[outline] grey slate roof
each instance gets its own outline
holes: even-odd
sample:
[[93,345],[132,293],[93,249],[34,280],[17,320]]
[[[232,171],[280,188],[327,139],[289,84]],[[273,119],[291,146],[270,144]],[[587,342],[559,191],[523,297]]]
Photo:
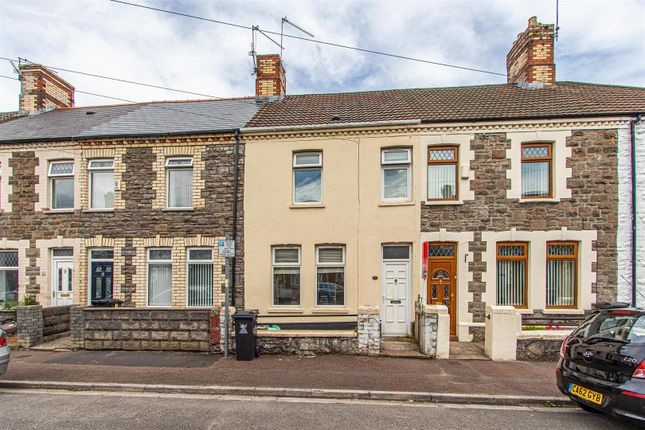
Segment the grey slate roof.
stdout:
[[66,109],[57,109],[36,115],[25,116],[0,124],[0,143],[91,138],[182,134],[225,131],[243,127],[257,112],[260,105],[252,98],[173,102],[155,102],[127,105],[87,107]]

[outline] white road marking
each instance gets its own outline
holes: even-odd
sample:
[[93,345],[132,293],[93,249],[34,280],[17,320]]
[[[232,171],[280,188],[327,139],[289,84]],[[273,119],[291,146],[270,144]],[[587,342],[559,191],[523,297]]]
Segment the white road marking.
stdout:
[[367,405],[395,407],[462,409],[520,411],[528,411],[548,413],[564,413],[585,414],[577,408],[530,406],[493,405],[445,403],[430,403],[426,402],[356,399],[334,399],[260,396],[224,395],[189,394],[181,393],[155,393],[133,392],[97,391],[71,391],[51,389],[0,389],[0,393],[11,394],[30,394],[41,395],[45,394],[67,396],[97,396],[184,399],[214,400],[268,402],[299,403],[326,404]]

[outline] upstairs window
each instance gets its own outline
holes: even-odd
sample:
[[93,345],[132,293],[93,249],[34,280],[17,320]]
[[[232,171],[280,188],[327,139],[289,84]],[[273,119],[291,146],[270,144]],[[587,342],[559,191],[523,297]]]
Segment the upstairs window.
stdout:
[[578,244],[575,242],[547,242],[547,279],[546,306],[549,308],[576,308],[577,286],[577,272]]
[[309,152],[307,153],[294,153],[293,158],[293,182],[294,186],[293,197],[293,202],[297,204],[309,204],[322,203],[322,152]]
[[74,205],[74,165],[73,161],[57,161],[50,163],[48,173],[50,184],[50,197],[51,209],[73,209]]
[[90,203],[90,208],[95,209],[110,209],[114,207],[114,160],[109,159],[107,160],[90,160],[88,166],[89,175]]
[[300,305],[300,248],[296,247],[280,247],[278,248],[273,248],[273,273],[272,277],[273,289],[273,305]]
[[552,191],[552,145],[543,143],[535,144],[522,144],[522,176],[521,180],[522,186],[522,198],[548,198],[553,196]]
[[523,242],[506,242],[497,244],[497,305],[512,306],[523,308],[527,308],[528,276],[528,244]]
[[192,203],[193,159],[190,157],[177,157],[166,159],[167,181],[167,208],[192,208]]
[[428,154],[427,191],[427,200],[456,200],[458,197],[458,182],[457,178],[458,172],[458,148],[455,146],[447,147],[428,147]]
[[409,201],[411,197],[411,153],[410,149],[386,149],[381,152],[382,178],[381,200],[386,202],[391,201]]
[[344,298],[345,284],[344,280],[345,252],[345,247],[331,247],[326,246],[317,248],[317,305],[345,306]]

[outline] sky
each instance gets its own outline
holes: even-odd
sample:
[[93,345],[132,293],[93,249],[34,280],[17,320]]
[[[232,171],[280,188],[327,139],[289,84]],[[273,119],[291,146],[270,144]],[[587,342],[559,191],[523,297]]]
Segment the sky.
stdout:
[[[11,58],[21,57],[44,65],[132,80],[219,97],[249,96],[254,94],[253,64],[249,54],[252,31],[128,6],[104,0],[0,0],[0,56]],[[517,35],[525,29],[529,18],[536,15],[541,23],[555,23],[556,0],[400,1],[302,1],[128,0],[137,3],[268,30],[280,31],[281,18],[285,16],[315,35],[315,40],[343,44],[410,57],[480,69],[504,74],[506,55]],[[556,43],[556,76],[560,80],[639,86],[645,86],[645,0],[559,0],[559,39]],[[320,93],[406,88],[493,84],[506,82],[504,76],[474,72],[370,54],[286,38],[283,56],[287,79],[287,94]],[[59,75],[80,90],[135,101],[193,99],[197,96],[121,83],[59,70]],[[18,81],[0,78],[0,112],[17,110],[20,87]],[[118,103],[113,100],[76,93],[76,106],[86,106]],[[259,34],[255,50],[260,54],[278,53],[279,48]],[[17,78],[9,61],[0,60],[0,75]],[[285,33],[306,36],[293,28],[286,28]]]

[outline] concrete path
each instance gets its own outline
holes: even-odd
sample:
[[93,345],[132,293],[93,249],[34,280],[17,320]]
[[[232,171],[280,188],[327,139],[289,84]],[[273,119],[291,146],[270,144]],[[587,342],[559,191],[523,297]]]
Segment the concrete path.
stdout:
[[304,358],[293,356],[263,356],[251,362],[243,362],[212,355],[187,353],[139,352],[101,352],[95,351],[51,352],[31,351],[14,351],[8,372],[0,378],[0,387],[11,381],[45,381],[86,384],[125,384],[181,386],[243,387],[246,393],[257,388],[315,390],[355,390],[363,393],[386,392],[428,393],[434,395],[459,395],[463,397],[500,398],[507,396],[522,398],[566,399],[558,392],[555,382],[554,363],[512,362],[498,362],[474,360],[418,360],[329,355]]

